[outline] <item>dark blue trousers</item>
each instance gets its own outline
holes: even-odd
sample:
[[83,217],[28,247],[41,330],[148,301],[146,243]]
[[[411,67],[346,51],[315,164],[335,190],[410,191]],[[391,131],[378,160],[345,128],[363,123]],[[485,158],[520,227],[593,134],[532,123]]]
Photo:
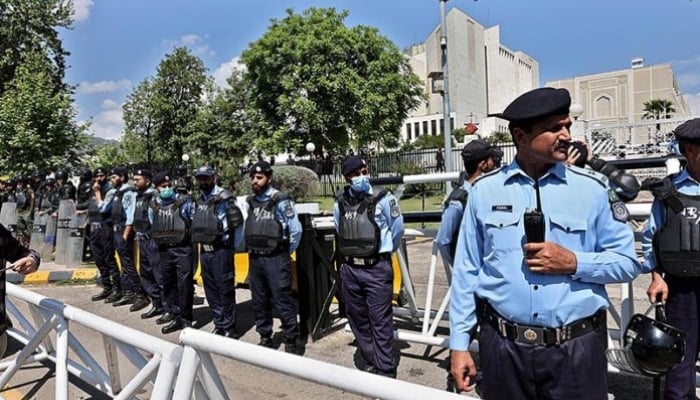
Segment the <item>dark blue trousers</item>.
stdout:
[[491,399],[530,400],[578,399],[603,400],[607,399],[607,360],[605,354],[607,347],[607,328],[604,320],[597,330],[570,340],[558,346],[539,346],[517,343],[500,336],[489,323],[482,323],[479,339],[479,354],[484,398]]
[[174,305],[172,313],[183,322],[190,323],[193,321],[193,307],[194,287],[193,276],[194,268],[191,245],[180,246],[160,249],[160,259],[161,271],[163,275],[163,292],[166,302]]
[[698,353],[698,347],[700,332],[699,328],[700,314],[700,279],[676,278],[668,276],[666,280],[669,288],[669,295],[666,305],[667,322],[673,326],[687,333],[685,354],[682,362],[667,373],[665,381],[665,391],[664,398],[673,400],[688,399],[695,400],[695,379],[696,371],[695,366]]
[[297,338],[299,334],[297,318],[298,303],[292,294],[291,260],[288,253],[272,256],[264,256],[251,253],[250,257],[248,279],[252,296],[252,307],[255,318],[256,330],[262,337],[270,337],[272,333],[272,310],[274,306],[279,313],[283,332],[286,340],[291,340]]
[[139,257],[140,267],[139,269],[140,281],[144,291],[151,301],[153,306],[159,308],[163,308],[168,312],[172,312],[171,304],[163,299],[163,282],[160,264],[158,247],[152,238],[140,238],[137,240],[139,248]]
[[231,249],[219,249],[207,252],[202,250],[200,255],[203,283],[206,298],[213,316],[213,321],[216,328],[227,331],[235,328],[236,320],[235,279],[235,272],[233,262],[233,254]]
[[92,224],[90,228],[89,242],[93,258],[100,273],[100,281],[105,290],[114,290],[121,291],[120,273],[115,258],[115,254],[113,234],[113,227],[109,224]]
[[140,282],[140,278],[135,266],[133,257],[134,245],[134,239],[132,234],[125,241],[123,238],[123,231],[114,231],[114,246],[120,259],[122,270],[122,284],[124,289],[132,292],[137,295],[143,295],[143,290]]
[[390,261],[381,260],[372,266],[353,266],[346,264],[341,265],[342,296],[345,303],[347,318],[356,339],[361,360],[357,368],[374,367],[378,373],[387,376],[395,377],[397,365],[393,355],[393,336],[394,332],[392,303],[393,289],[393,270]]

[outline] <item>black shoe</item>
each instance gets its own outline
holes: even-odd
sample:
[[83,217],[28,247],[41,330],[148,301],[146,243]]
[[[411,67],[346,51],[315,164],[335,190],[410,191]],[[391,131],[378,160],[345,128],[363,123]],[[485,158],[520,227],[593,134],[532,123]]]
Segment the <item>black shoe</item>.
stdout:
[[112,293],[105,299],[105,303],[110,304],[108,303],[113,303],[122,299],[123,295],[121,291],[112,291]]
[[294,339],[288,339],[286,340],[284,346],[285,353],[298,354],[299,350],[298,345],[297,347],[297,342],[296,338]]
[[95,295],[94,294],[91,298],[92,301],[98,301],[103,300],[109,297],[112,293],[112,292],[113,291],[104,289],[99,293]]
[[214,334],[234,339],[239,339],[241,336],[235,328],[228,330],[216,328],[213,332]]
[[190,325],[186,323],[181,320],[175,319],[168,324],[164,326],[160,329],[163,334],[168,334],[176,331],[181,330],[189,326]]
[[143,313],[140,315],[141,319],[147,319],[152,318],[156,316],[162,315],[164,313],[164,309],[160,307],[158,307],[152,306],[147,312]]
[[168,323],[174,320],[175,318],[176,317],[172,314],[168,312],[167,312],[163,314],[156,320],[156,324],[160,325]]
[[120,300],[114,302],[111,304],[115,307],[123,306],[124,305],[133,304],[135,300],[135,295],[132,293],[127,293],[122,296]]
[[261,336],[260,340],[258,344],[258,345],[269,348],[274,348],[274,344],[272,338],[270,337],[265,336]]
[[134,312],[142,310],[150,304],[150,302],[146,297],[141,295],[142,296],[135,296],[134,301],[130,308],[130,312]]

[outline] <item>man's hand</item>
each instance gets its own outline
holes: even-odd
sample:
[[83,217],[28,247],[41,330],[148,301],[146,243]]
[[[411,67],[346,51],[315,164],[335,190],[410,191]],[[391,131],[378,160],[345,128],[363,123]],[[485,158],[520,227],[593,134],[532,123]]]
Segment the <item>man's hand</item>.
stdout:
[[524,250],[526,254],[525,261],[531,272],[550,274],[557,274],[570,275],[575,273],[577,268],[577,260],[573,252],[553,242],[543,242],[541,243],[528,243],[524,245]]
[[568,150],[567,160],[566,158],[565,163],[568,165],[575,165],[581,155],[578,149],[573,146],[570,146]]
[[476,377],[477,371],[476,366],[469,352],[467,351],[460,351],[452,350],[450,355],[451,359],[451,373],[455,381],[455,385],[459,393],[460,392],[469,392],[474,390],[474,378]]
[[652,280],[647,290],[647,294],[650,302],[655,304],[657,301],[657,297],[661,294],[661,301],[665,303],[667,301],[668,293],[668,286],[664,279],[658,272],[652,271]]
[[17,272],[21,274],[26,275],[32,273],[36,271],[38,267],[37,263],[34,257],[28,256],[18,260],[13,263],[14,267],[12,269]]

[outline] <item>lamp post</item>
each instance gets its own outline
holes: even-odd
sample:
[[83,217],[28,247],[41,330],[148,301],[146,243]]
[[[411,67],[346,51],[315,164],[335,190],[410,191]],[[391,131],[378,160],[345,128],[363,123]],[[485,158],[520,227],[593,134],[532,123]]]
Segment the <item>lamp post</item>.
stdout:
[[590,144],[590,139],[587,134],[587,130],[588,122],[580,118],[583,113],[583,108],[580,104],[576,103],[572,103],[570,106],[569,113],[574,120],[570,129],[570,132],[573,140],[579,141],[584,140]]
[[185,163],[185,167],[188,174],[189,173],[188,162],[190,159],[190,158],[189,154],[185,153],[181,156],[182,161]]
[[[439,0],[440,9],[441,29],[440,45],[442,53],[442,69],[443,89],[442,93],[443,101],[444,143],[445,147],[445,171],[450,172],[453,170],[452,161],[451,136],[450,111],[448,71],[447,38],[446,11],[446,3],[450,0]],[[446,189],[448,193],[451,191],[451,182],[446,182]]]

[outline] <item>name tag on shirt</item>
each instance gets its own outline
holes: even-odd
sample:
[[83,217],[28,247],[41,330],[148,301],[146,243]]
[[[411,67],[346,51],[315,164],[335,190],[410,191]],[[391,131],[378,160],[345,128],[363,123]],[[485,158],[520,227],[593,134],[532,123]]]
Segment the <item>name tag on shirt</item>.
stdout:
[[492,207],[492,211],[509,212],[510,214],[513,210],[513,206],[511,205],[493,205]]

